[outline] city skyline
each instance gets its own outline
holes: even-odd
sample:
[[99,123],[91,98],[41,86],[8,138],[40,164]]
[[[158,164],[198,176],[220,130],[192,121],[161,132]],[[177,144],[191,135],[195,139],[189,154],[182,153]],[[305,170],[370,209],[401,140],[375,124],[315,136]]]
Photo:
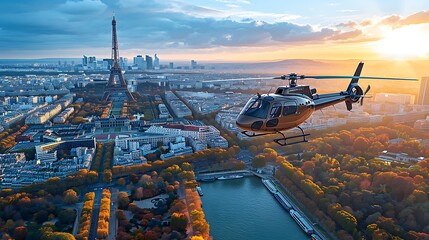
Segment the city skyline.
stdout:
[[0,25],[1,58],[79,57],[84,54],[109,57],[110,35],[110,20],[114,11],[117,17],[120,56],[130,58],[143,52],[156,52],[168,61],[182,61],[192,59],[203,61],[237,61],[254,62],[297,58],[320,59],[428,59],[429,47],[425,43],[429,41],[429,3],[422,1],[365,1],[358,2],[349,1],[320,3],[316,1],[279,3],[256,0],[250,1],[245,0],[237,1],[222,0],[196,1],[118,1],[85,0],[79,1],[56,1],[44,0],[36,4],[32,1],[6,2],[0,3],[1,10]]

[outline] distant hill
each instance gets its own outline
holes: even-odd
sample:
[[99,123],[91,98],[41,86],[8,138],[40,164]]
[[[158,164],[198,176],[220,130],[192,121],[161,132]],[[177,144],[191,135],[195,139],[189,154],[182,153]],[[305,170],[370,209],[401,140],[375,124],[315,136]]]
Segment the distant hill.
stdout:
[[[317,60],[295,59],[269,62],[249,63],[220,63],[206,64],[210,67],[214,67],[220,70],[231,71],[263,73],[284,74],[295,72],[299,74],[328,74],[332,75],[337,74],[348,75],[353,74],[357,64],[362,60]],[[405,61],[398,61],[364,60],[365,66],[362,74],[365,75],[391,76],[402,77],[413,77],[420,78],[423,76],[429,76],[429,60]]]

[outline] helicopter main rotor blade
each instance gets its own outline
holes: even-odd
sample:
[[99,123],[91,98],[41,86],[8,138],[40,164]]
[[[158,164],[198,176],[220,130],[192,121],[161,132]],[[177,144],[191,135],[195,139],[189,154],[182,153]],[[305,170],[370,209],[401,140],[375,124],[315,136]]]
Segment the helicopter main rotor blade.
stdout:
[[205,80],[200,82],[221,82],[238,81],[247,81],[264,80],[271,80],[275,78],[273,77],[259,77],[257,78],[243,78],[227,79],[223,79],[209,80]]
[[418,79],[414,78],[401,78],[383,77],[364,76],[303,76],[303,78],[322,79],[349,79],[353,78],[366,79],[387,80],[395,80],[412,81],[418,81]]

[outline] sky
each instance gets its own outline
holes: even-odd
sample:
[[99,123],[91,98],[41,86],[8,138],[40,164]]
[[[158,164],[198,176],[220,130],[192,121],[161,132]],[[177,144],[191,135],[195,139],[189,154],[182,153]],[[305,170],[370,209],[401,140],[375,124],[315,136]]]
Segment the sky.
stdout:
[[0,2],[0,58],[77,58],[94,55],[100,58],[110,57],[111,41],[111,18],[116,15],[120,56],[131,58],[138,54],[144,55],[158,53],[161,60],[185,60],[194,59],[200,61],[254,62],[290,59],[396,59],[400,60],[413,59],[429,59],[429,1],[425,0],[340,0],[322,1],[310,0],[304,1],[286,0],[94,0],[9,0]]

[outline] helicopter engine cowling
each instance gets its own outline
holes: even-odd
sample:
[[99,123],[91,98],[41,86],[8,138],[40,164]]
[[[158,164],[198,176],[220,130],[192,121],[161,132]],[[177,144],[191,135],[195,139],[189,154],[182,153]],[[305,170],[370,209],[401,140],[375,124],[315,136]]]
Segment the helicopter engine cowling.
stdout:
[[350,92],[350,98],[351,102],[355,103],[358,102],[363,95],[363,91],[362,88],[358,85],[354,86],[353,86]]

